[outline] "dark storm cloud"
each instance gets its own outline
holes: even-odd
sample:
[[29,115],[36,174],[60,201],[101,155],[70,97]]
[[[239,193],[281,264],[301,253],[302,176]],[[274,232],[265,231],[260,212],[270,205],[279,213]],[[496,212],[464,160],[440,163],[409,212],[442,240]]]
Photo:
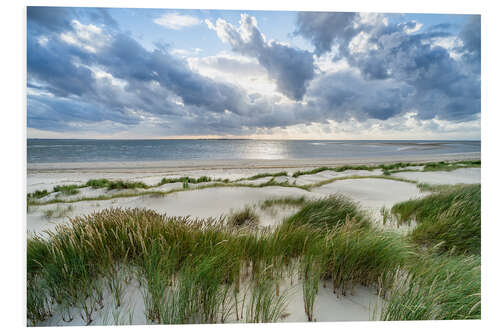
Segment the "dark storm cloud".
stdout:
[[79,130],[75,125],[80,123],[87,124],[109,120],[115,122],[127,125],[133,125],[138,124],[140,120],[138,117],[126,116],[120,112],[115,112],[111,109],[99,106],[94,103],[88,103],[79,99],[54,98],[45,96],[34,96],[28,96],[27,104],[30,111],[28,119],[28,127],[46,130]]
[[[56,131],[78,130],[89,125],[106,122],[131,127],[150,121],[166,135],[236,134],[251,133],[257,128],[274,128],[300,124],[325,123],[329,120],[346,121],[386,120],[414,110],[418,110],[418,119],[440,118],[457,122],[472,119],[480,112],[480,39],[480,21],[473,17],[457,37],[464,43],[447,48],[432,44],[433,40],[455,37],[443,29],[428,29],[423,32],[407,33],[417,28],[416,22],[385,25],[381,20],[361,21],[358,13],[299,13],[296,33],[310,39],[320,56],[331,50],[337,59],[345,59],[351,67],[339,72],[315,72],[314,54],[274,41],[267,41],[253,18],[243,14],[240,27],[235,27],[223,20],[208,25],[238,53],[257,59],[255,63],[217,57],[203,64],[228,71],[237,70],[243,75],[265,73],[276,82],[278,90],[293,100],[302,100],[302,103],[285,103],[274,97],[248,93],[239,86],[205,77],[191,70],[186,61],[171,54],[168,45],[159,45],[153,50],[147,50],[127,33],[122,32],[106,10],[66,8],[29,7],[27,37],[28,109],[28,127]],[[364,44],[355,51],[349,46],[361,37]],[[458,58],[452,57],[451,52],[458,53]]]
[[321,54],[330,51],[333,44],[336,43],[343,47],[344,47],[344,41],[349,40],[356,35],[357,29],[354,28],[353,23],[357,15],[356,13],[340,12],[299,12],[297,18],[297,25],[294,35],[300,35],[311,41],[315,48],[317,54]]
[[89,21],[95,24],[101,24],[106,26],[109,28],[117,28],[118,26],[117,22],[113,19],[105,8],[89,8],[67,7],[28,6],[27,8],[28,26],[32,26],[33,29],[44,31],[60,32],[71,28],[71,21],[76,18],[84,22]]
[[408,85],[393,81],[367,81],[351,71],[342,71],[324,76],[314,82],[311,86],[310,95],[313,97],[310,103],[315,109],[322,110],[322,116],[327,119],[331,119],[339,121],[347,120],[353,117],[359,120],[374,119],[385,120],[396,115],[401,112],[404,108],[406,101],[414,90]]
[[[334,15],[327,13],[298,13],[296,34],[310,39],[319,54],[338,47],[337,58],[345,58],[350,65],[360,70],[365,80],[381,82],[388,79],[395,80],[402,85],[410,85],[414,90],[414,97],[409,100],[413,103],[406,103],[407,108],[419,109],[419,118],[430,119],[438,115],[441,119],[460,121],[471,117],[480,112],[480,77],[470,72],[479,72],[475,68],[480,60],[480,16],[471,16],[459,36],[463,42],[463,47],[446,49],[432,43],[438,39],[455,38],[450,32],[442,31],[444,26],[421,32],[407,33],[416,29],[416,23],[412,21],[400,24],[388,24],[382,21],[362,22],[360,14],[341,13]],[[354,45],[361,38],[365,39],[364,49],[356,50]],[[451,55],[451,50],[460,53],[461,57],[455,60]],[[343,29],[339,22],[346,24]],[[329,27],[334,27],[327,34]]]
[[[28,29],[28,85],[42,89],[58,97],[71,98],[63,105],[68,106],[79,98],[96,105],[96,114],[101,115],[95,118],[89,113],[83,113],[92,121],[110,120],[127,123],[127,108],[137,109],[154,114],[182,115],[179,107],[166,98],[179,96],[186,107],[201,107],[210,112],[222,113],[227,109],[237,114],[248,112],[244,102],[246,95],[242,91],[228,84],[219,83],[191,71],[183,60],[173,57],[165,50],[148,51],[126,34],[116,31],[108,36],[109,41],[95,52],[89,52],[77,45],[68,44],[60,38],[60,30],[56,29],[52,35],[45,31],[43,36],[49,39],[42,45],[39,41],[41,34],[35,29]],[[115,88],[108,79],[97,79],[90,67],[99,68],[126,83],[124,90]],[[73,113],[77,110],[87,110],[79,105],[63,108],[61,102],[54,102],[52,115],[64,121],[72,117],[61,117],[61,112]],[[120,113],[121,117],[109,117],[97,111],[101,108]],[[34,103],[30,105],[29,110],[37,107],[47,110],[50,102],[46,100],[43,105]],[[77,26],[70,25],[69,32],[78,33]],[[29,112],[31,118],[35,112]]]
[[258,28],[255,18],[244,14],[241,14],[240,27],[236,27],[224,20],[218,19],[215,26],[211,23],[208,23],[209,27],[217,32],[218,36],[225,42],[229,43],[234,51],[243,55],[255,57],[259,62],[267,71],[269,77],[276,82],[279,91],[288,97],[295,100],[302,100],[306,90],[308,82],[314,77],[314,60],[312,54],[307,51],[297,49],[274,41],[266,42],[265,38]]
[[35,80],[46,86],[48,91],[58,96],[67,96],[71,94],[81,95],[91,89],[93,80],[91,71],[84,67],[78,67],[73,62],[74,58],[87,58],[88,56],[73,46],[63,43],[56,37],[45,46],[41,45],[38,39],[39,36],[29,33],[31,32],[28,28],[27,50],[28,85]]
[[469,18],[467,23],[459,35],[463,42],[463,49],[466,53],[465,56],[467,60],[474,65],[477,72],[480,72],[481,50],[481,20],[480,15],[471,15]]

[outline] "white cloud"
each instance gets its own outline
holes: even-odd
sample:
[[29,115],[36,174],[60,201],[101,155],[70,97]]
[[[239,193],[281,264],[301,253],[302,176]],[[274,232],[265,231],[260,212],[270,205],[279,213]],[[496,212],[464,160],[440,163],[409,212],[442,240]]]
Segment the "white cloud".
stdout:
[[99,49],[107,44],[111,40],[110,36],[102,32],[102,29],[96,26],[91,24],[87,25],[81,24],[78,20],[73,20],[72,23],[73,31],[64,32],[59,35],[59,38],[63,41],[67,43],[78,47],[88,52],[93,53],[97,53]]
[[364,52],[367,52],[371,50],[376,50],[378,49],[377,45],[370,42],[371,35],[363,31],[353,38],[349,44],[349,49],[352,55],[353,54]]
[[38,43],[42,46],[46,46],[49,40],[46,36],[40,36],[38,39]]
[[365,13],[361,12],[363,13],[359,13],[359,19],[358,17],[359,24],[358,22],[354,22],[354,28],[358,27],[358,24],[368,25],[373,26],[378,26],[382,25],[384,26],[388,26],[388,21],[387,17],[383,14],[377,13]]
[[420,30],[423,25],[423,24],[417,21],[413,20],[409,22],[416,24],[415,25],[413,28],[409,28],[408,25],[404,28],[404,31],[408,34],[416,32]]
[[197,18],[193,16],[187,15],[183,15],[176,13],[167,13],[160,17],[155,19],[153,22],[164,27],[168,29],[178,30],[189,27],[201,24],[203,22]]
[[314,63],[317,69],[318,74],[322,72],[325,73],[330,73],[337,72],[343,70],[357,70],[350,67],[347,60],[343,58],[337,61],[332,61],[336,51],[332,51],[323,54],[320,56],[314,55]]
[[363,140],[378,139],[393,140],[397,139],[416,140],[427,139],[432,140],[437,138],[454,140],[457,139],[468,139],[477,140],[480,136],[480,118],[471,121],[460,123],[456,123],[435,118],[427,120],[417,120],[416,113],[412,111],[405,114],[390,118],[384,121],[371,119],[364,122],[360,122],[354,119],[347,120],[343,122],[337,122],[333,120],[329,120],[324,122],[312,122],[308,124],[300,124],[282,127],[266,128],[257,128],[253,134],[247,136],[256,139],[298,139],[321,140],[336,139],[340,140],[345,139],[359,139]]
[[193,48],[192,50],[182,49],[174,49],[170,51],[171,54],[176,55],[183,57],[188,57],[186,56],[194,55],[198,54],[202,52],[202,49],[198,48]]
[[463,41],[459,38],[455,36],[450,36],[448,37],[442,37],[434,38],[430,41],[431,45],[433,48],[438,46],[443,48],[447,50],[452,58],[457,59],[459,59],[461,55],[454,50],[460,49],[463,45]]
[[282,99],[288,99],[280,93],[276,92],[276,83],[269,79],[265,69],[253,58],[226,52],[221,52],[215,56],[201,57],[191,57],[187,59],[190,69],[202,75],[213,79],[220,82],[220,81],[239,86],[248,94],[257,93],[266,96],[278,96]]
[[124,89],[127,85],[128,83],[124,80],[119,79],[114,77],[114,76],[98,67],[86,66],[84,66],[91,70],[96,79],[100,79],[107,80],[109,81],[111,85]]

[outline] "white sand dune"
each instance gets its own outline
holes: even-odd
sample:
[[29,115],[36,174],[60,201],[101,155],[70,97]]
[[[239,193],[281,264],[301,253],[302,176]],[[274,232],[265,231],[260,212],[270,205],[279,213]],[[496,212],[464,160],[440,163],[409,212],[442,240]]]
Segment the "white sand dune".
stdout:
[[[288,196],[318,198],[320,195],[296,188],[290,187],[269,186],[264,188],[230,187],[220,187],[178,192],[163,196],[140,196],[107,200],[85,201],[69,204],[52,204],[34,207],[28,214],[27,228],[29,233],[39,233],[45,229],[53,230],[57,224],[67,222],[67,217],[71,217],[84,215],[107,208],[144,208],[151,209],[170,216],[189,216],[201,218],[217,217],[245,207],[247,205],[253,205],[266,199]],[[66,217],[49,219],[44,216],[44,211],[53,210],[58,208],[62,210],[69,206],[73,208]],[[265,225],[271,225],[274,223],[268,219]]]
[[481,179],[481,168],[462,168],[451,171],[420,172],[408,172],[394,173],[393,175],[397,177],[413,180],[423,183],[434,184],[460,184],[458,183],[469,184],[480,183]]
[[[243,187],[218,187],[199,189],[193,189],[206,184],[189,184],[193,191],[184,191],[163,195],[148,195],[118,198],[107,200],[81,201],[69,204],[61,203],[30,207],[27,217],[27,230],[29,235],[55,229],[57,225],[68,222],[68,218],[87,214],[107,208],[148,208],[171,216],[218,217],[249,205],[255,206],[262,227],[273,227],[299,209],[292,207],[274,207],[262,210],[257,204],[263,200],[286,196],[299,197],[304,196],[310,199],[322,198],[334,194],[342,194],[354,200],[380,222],[381,218],[380,209],[384,207],[389,208],[398,202],[423,196],[415,184],[383,179],[349,179],[336,181],[308,191],[294,187],[272,186],[259,188]],[[290,177],[296,170],[309,170],[322,164],[309,165],[303,161],[297,165],[281,162],[286,168],[276,168],[278,163],[249,163],[250,168],[244,168],[241,163],[232,169],[218,165],[205,165],[197,169],[184,166],[186,170],[162,167],[153,164],[146,165],[149,169],[114,166],[116,170],[99,171],[94,168],[84,169],[85,165],[74,166],[70,169],[56,169],[45,166],[31,169],[28,173],[28,193],[40,189],[52,190],[53,186],[65,184],[84,184],[88,179],[103,178],[142,181],[149,185],[157,184],[163,177],[177,177],[184,176],[195,177],[206,176],[234,180],[264,172],[275,173],[285,170],[290,176],[275,177],[275,181],[303,185],[334,178],[357,175],[361,176],[380,175],[382,170],[337,172],[326,171],[311,175],[304,175],[296,178]],[[380,301],[374,290],[356,286],[354,294],[339,298],[327,287],[320,286],[315,305],[314,318],[318,321],[347,321],[370,320],[376,303]],[[447,172],[400,172],[393,176],[434,184],[480,183],[480,168],[468,168]],[[122,309],[117,322],[124,324],[129,324],[128,312],[132,312],[131,324],[145,324],[143,292],[133,283],[125,289],[124,297],[131,309]],[[302,298],[302,289],[297,280],[291,286],[288,279],[282,282],[282,290],[289,289],[287,315],[282,320],[286,322],[300,322],[307,321]],[[116,315],[110,294],[105,300],[105,308],[95,315],[93,324],[114,324]],[[87,188],[80,188],[80,193],[62,199],[72,199],[119,193],[124,191],[108,191],[104,189]],[[56,316],[47,321],[44,325],[84,325],[76,307],[73,311],[73,322],[65,323]],[[182,188],[182,182],[162,185],[151,190],[166,191]],[[268,181],[273,177],[265,177],[251,181],[240,181],[244,183],[257,185]],[[63,212],[62,217],[45,217],[48,210]],[[52,199],[58,194],[52,194],[44,200]],[[144,190],[136,189],[128,192],[140,192]],[[377,159],[376,163],[385,162]]]
[[365,179],[353,179],[339,180],[313,189],[312,192],[325,195],[336,194],[342,194],[347,196],[359,203],[361,207],[372,209],[379,210],[383,207],[390,207],[398,202],[422,196],[422,194],[415,184],[383,179],[374,179],[369,178]]

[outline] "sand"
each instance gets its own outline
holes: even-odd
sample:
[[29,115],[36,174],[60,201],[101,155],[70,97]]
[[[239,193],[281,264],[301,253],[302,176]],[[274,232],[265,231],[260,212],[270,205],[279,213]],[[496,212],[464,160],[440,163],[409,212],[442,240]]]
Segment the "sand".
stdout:
[[[33,207],[32,211],[28,213],[28,220],[27,229],[29,233],[39,233],[44,230],[53,230],[57,224],[63,223],[70,217],[85,215],[106,208],[148,208],[170,216],[189,216],[201,218],[217,217],[245,207],[247,205],[254,205],[264,200],[278,197],[287,196],[317,198],[321,195],[296,188],[288,187],[271,186],[262,188],[232,187],[219,187],[173,193],[165,196],[141,196],[106,200],[84,201],[68,204],[59,203]],[[66,217],[54,218],[45,218],[44,213],[48,210],[58,209],[62,210],[68,206],[72,206],[72,211],[68,212]],[[271,225],[281,220],[264,219],[264,225]]]
[[462,168],[451,171],[422,172],[408,172],[394,173],[393,175],[397,177],[413,180],[423,183],[434,184],[469,184],[480,183],[481,179],[481,168]]
[[[273,186],[259,188],[243,187],[219,187],[200,189],[194,188],[211,183],[189,185],[194,190],[173,193],[166,195],[149,195],[119,198],[108,200],[81,201],[68,204],[61,203],[30,207],[26,223],[28,235],[54,229],[58,225],[67,222],[69,218],[84,215],[107,208],[149,208],[170,216],[189,216],[202,218],[223,216],[247,206],[254,207],[259,217],[259,224],[263,227],[275,227],[285,218],[296,212],[299,208],[289,207],[274,207],[262,210],[258,204],[264,200],[286,196],[299,197],[304,196],[310,199],[321,198],[334,194],[342,194],[354,200],[380,224],[382,217],[380,211],[382,207],[389,208],[397,202],[428,195],[419,191],[415,184],[391,180],[366,178],[338,180],[309,191],[295,187]],[[88,164],[28,165],[27,192],[45,189],[50,191],[55,185],[72,184],[84,184],[88,179],[102,178],[141,181],[149,185],[157,184],[163,177],[200,176],[235,180],[261,173],[274,173],[286,171],[288,176],[275,177],[274,182],[307,185],[330,179],[348,176],[374,176],[382,174],[382,170],[337,172],[326,171],[311,175],[305,175],[295,178],[289,176],[298,170],[307,170],[324,165],[333,166],[348,164],[386,163],[402,161],[380,158],[367,161],[333,161],[329,160],[299,161],[244,161],[224,163],[220,162],[191,162],[186,164],[169,162],[150,162],[142,164],[102,164],[96,163]],[[379,300],[374,291],[366,288],[356,287],[353,295],[337,298],[330,289],[320,286],[315,306],[315,316],[316,321],[370,320],[375,305]],[[432,184],[480,183],[480,168],[465,168],[447,172],[403,172],[394,174],[394,176]],[[282,281],[290,287],[287,310],[288,315],[282,320],[288,322],[301,322],[307,320],[303,307],[302,290],[299,284]],[[137,283],[126,287],[125,296],[133,305],[133,324],[145,324],[143,293]],[[481,158],[476,154],[460,155],[419,157],[402,160],[403,162],[452,160]],[[82,188],[78,194],[66,197],[57,197],[63,199],[74,199],[125,192],[102,189]],[[112,300],[109,296],[104,309],[96,317],[93,324],[115,323]],[[78,310],[74,308],[74,320],[69,324],[52,317],[45,325],[83,325],[83,320],[79,317]],[[181,183],[171,183],[150,190],[166,191],[183,188]],[[264,177],[252,181],[246,180],[239,183],[257,185],[270,181],[274,177]],[[124,309],[118,322],[129,324],[128,310]],[[137,188],[126,193],[138,193],[145,190]],[[51,210],[55,212],[53,218],[45,216]],[[58,194],[51,194],[46,200],[54,199]]]
[[381,156],[370,158],[348,158],[326,159],[299,159],[259,160],[255,159],[239,160],[191,160],[132,162],[89,162],[67,163],[29,163],[27,167],[28,173],[34,172],[55,171],[106,172],[127,172],[131,170],[135,170],[143,174],[150,172],[180,172],[202,170],[223,170],[230,169],[234,170],[261,169],[269,169],[273,168],[282,170],[284,169],[313,168],[323,166],[339,166],[349,164],[373,164],[407,162],[428,162],[445,161],[474,160],[482,158],[480,153],[450,153],[437,155],[436,154],[407,156]]
[[340,180],[313,189],[312,192],[325,195],[336,194],[342,194],[351,198],[360,204],[360,206],[373,212],[378,211],[383,207],[392,207],[395,203],[419,197],[423,195],[415,184],[397,181],[382,179],[352,179]]
[[[376,289],[359,286],[355,287],[353,292],[347,292],[345,296],[338,296],[332,292],[331,281],[326,281],[320,284],[314,305],[313,320],[321,322],[356,321],[367,321],[373,318],[375,312],[383,300],[377,296]],[[94,310],[91,325],[144,325],[149,324],[145,314],[146,308],[143,296],[146,291],[144,284],[141,284],[133,277],[124,287],[121,299],[122,303],[121,307],[117,308],[115,300],[107,288],[104,289],[103,308]],[[280,295],[286,295],[286,304],[282,318],[277,322],[307,322],[307,316],[304,311],[303,289],[295,273],[293,277],[287,276],[280,282]],[[72,306],[69,311],[73,320],[67,322],[62,319],[63,310],[54,305],[54,315],[40,325],[43,326],[81,326],[87,324],[82,317],[83,312],[79,306]],[[243,312],[243,319],[236,320],[234,311],[229,315],[226,323],[245,323],[249,294],[249,280],[242,282],[238,303],[239,313]],[[67,321],[68,316],[67,311],[63,312]],[[244,297],[246,292],[248,296]]]

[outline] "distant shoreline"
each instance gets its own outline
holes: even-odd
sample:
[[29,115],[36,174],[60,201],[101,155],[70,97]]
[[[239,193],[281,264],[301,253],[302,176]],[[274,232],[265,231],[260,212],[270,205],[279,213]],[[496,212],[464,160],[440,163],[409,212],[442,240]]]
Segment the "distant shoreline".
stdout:
[[160,172],[217,169],[250,169],[283,168],[296,168],[330,166],[337,166],[349,164],[357,165],[362,164],[369,165],[373,164],[407,162],[430,162],[443,161],[476,160],[481,159],[481,152],[471,152],[469,153],[457,153],[435,154],[408,156],[399,156],[357,157],[326,159],[315,158],[313,159],[270,159],[266,160],[260,159],[216,160],[176,160],[154,161],[127,161],[105,162],[72,162],[50,163],[27,163],[27,173],[46,172],[83,172],[90,171],[94,172],[98,171],[117,172]]
[[418,142],[467,142],[481,142],[481,139],[474,139],[446,140],[438,139],[434,140],[404,139],[396,139],[392,140],[382,139],[274,139],[252,138],[152,138],[130,139],[124,139],[110,138],[106,139],[86,138],[25,138],[28,140],[37,140],[70,141],[156,141],[179,140],[189,140],[193,141],[202,140],[242,140],[265,141],[316,141],[345,142],[343,141],[352,142],[381,142],[385,141],[390,142],[407,143]]

